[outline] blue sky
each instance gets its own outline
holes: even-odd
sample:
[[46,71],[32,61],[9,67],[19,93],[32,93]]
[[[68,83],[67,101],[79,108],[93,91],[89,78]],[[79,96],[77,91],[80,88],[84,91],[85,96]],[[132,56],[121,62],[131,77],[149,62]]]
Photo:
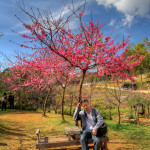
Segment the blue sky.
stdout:
[[[84,21],[89,23],[91,16],[91,10],[93,15],[93,22],[99,20],[100,24],[104,24],[102,31],[105,35],[110,34],[114,29],[113,36],[114,40],[118,41],[123,39],[124,36],[125,38],[131,34],[132,35],[130,42],[135,44],[141,41],[143,37],[147,37],[150,41],[150,0],[87,0],[87,3],[85,11]],[[0,33],[4,33],[4,36],[0,38],[0,65],[2,70],[7,67],[8,61],[6,57],[13,61],[18,53],[24,52],[25,53],[30,53],[30,50],[26,49],[23,49],[19,46],[9,41],[11,40],[17,43],[22,43],[23,39],[19,36],[10,30],[14,30],[17,32],[22,33],[26,33],[26,31],[23,27],[21,23],[15,16],[16,15],[24,21],[30,23],[30,21],[15,4],[20,0],[0,0]],[[30,9],[32,7],[33,9],[40,8],[40,10],[45,10],[50,8],[53,16],[57,16],[63,8],[66,1],[66,9],[63,9],[67,12],[67,8],[73,0],[24,0],[25,5],[26,9]],[[74,0],[74,4],[75,6],[84,1],[85,0]],[[70,27],[75,29],[78,25],[74,20]]]

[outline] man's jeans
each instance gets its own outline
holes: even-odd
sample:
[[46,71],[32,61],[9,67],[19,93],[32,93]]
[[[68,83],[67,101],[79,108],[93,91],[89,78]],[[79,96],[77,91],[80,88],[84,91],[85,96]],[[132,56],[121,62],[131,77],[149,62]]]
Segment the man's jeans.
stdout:
[[100,137],[98,137],[92,134],[92,130],[85,129],[82,133],[80,138],[80,142],[82,147],[82,150],[89,150],[88,145],[88,139],[92,138],[93,140],[94,146],[94,150],[100,150]]

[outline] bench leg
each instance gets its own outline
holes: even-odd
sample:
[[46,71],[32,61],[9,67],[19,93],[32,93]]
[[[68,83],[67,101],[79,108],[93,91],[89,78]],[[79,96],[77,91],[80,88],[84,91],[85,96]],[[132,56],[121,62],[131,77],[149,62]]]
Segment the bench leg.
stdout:
[[105,150],[108,150],[107,146],[107,142],[104,142],[104,146]]
[[104,145],[103,144],[101,141],[100,150],[103,150]]
[[103,150],[108,150],[107,146],[107,142],[102,143],[101,141],[101,144],[100,149]]
[[71,135],[68,135],[68,141],[71,141]]

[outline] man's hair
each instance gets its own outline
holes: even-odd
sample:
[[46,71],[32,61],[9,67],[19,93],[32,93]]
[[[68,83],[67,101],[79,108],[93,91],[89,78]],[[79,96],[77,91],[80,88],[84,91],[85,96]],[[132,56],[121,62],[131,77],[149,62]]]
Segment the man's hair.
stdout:
[[89,100],[85,99],[80,102],[82,103],[86,103],[84,102],[88,103],[88,101]]

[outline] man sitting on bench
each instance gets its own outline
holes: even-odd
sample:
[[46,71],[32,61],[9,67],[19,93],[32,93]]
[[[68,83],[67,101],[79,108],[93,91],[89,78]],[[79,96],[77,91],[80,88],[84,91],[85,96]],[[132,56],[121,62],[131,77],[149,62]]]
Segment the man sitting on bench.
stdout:
[[[81,120],[82,132],[81,131],[80,141],[82,148],[82,150],[88,150],[88,139],[92,138],[93,140],[94,146],[94,150],[99,150],[100,148],[100,138],[101,137],[97,136],[97,131],[98,129],[104,122],[102,117],[97,109],[93,108],[90,107],[88,100],[82,100],[81,103],[79,103],[78,102],[77,107],[74,113],[73,119],[76,121]],[[81,105],[84,109],[84,110],[81,111]]]

